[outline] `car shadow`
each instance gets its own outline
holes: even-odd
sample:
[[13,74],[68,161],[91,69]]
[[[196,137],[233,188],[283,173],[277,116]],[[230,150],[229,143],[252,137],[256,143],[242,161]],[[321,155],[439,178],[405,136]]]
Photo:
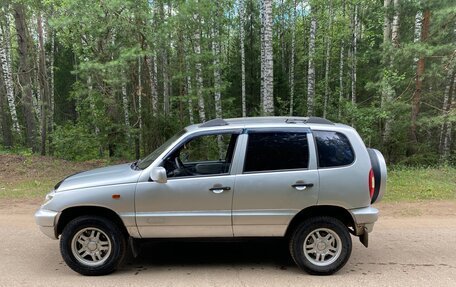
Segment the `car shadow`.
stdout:
[[138,255],[135,259],[130,253],[126,260],[124,270],[164,267],[170,268],[174,267],[205,266],[230,266],[233,268],[240,268],[248,266],[248,268],[275,268],[285,270],[289,268],[296,268],[288,249],[288,242],[282,239],[247,239],[249,240],[223,241],[211,241],[207,240],[203,241],[187,240],[162,240],[140,241],[137,245]]

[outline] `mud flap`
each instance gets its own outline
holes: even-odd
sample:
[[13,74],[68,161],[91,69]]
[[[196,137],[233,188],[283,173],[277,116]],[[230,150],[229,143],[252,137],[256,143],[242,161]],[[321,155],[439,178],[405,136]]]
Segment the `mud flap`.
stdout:
[[362,244],[367,248],[368,246],[368,232],[364,232],[363,234],[359,236],[359,239]]
[[132,254],[134,258],[137,258],[139,254],[138,250],[139,248],[138,244],[134,238],[133,237],[129,237],[128,244],[130,247]]

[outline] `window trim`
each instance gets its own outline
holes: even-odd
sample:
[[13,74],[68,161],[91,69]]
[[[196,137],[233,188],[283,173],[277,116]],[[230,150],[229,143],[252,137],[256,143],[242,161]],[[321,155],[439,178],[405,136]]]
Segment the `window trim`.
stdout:
[[[340,131],[332,130],[312,130],[312,136],[314,140],[314,144],[316,157],[317,165],[317,169],[330,169],[348,167],[353,165],[356,161],[356,154],[352,144],[348,136],[344,133]],[[351,163],[344,165],[331,166],[327,167],[322,167],[320,166],[320,162],[318,146],[315,132],[332,132],[342,134],[348,141],[349,146],[353,153],[353,160]]]
[[[247,174],[245,175],[253,174],[270,173],[285,172],[302,171],[306,171],[311,169],[309,168],[311,161],[311,154],[308,136],[307,135],[312,131],[308,128],[299,128],[295,127],[291,128],[286,128],[286,129],[278,127],[279,128],[258,128],[246,129],[243,133],[248,135],[246,142],[243,161],[241,174]],[[308,148],[308,160],[306,168],[301,168],[279,169],[268,170],[254,171],[245,171],[245,167],[247,160],[248,143],[249,143],[250,134],[259,134],[262,133],[298,133],[305,134]]]
[[[234,135],[238,135],[235,146],[234,145],[233,159],[234,159],[236,148],[239,143],[239,137],[243,131],[242,129],[228,129],[224,130],[199,131],[188,135],[183,138],[180,142],[173,146],[171,150],[163,156],[159,165],[157,165],[162,167],[167,157],[187,143],[195,138],[202,136],[218,135],[229,134]],[[229,169],[226,173],[215,174],[199,175],[186,176],[168,177],[167,180],[183,179],[190,178],[202,178],[206,177],[225,176],[230,175],[233,167],[233,162],[232,162]]]

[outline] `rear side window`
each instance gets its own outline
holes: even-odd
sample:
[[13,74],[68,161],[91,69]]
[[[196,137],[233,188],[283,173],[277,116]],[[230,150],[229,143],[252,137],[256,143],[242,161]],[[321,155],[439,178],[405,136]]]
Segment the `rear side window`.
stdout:
[[315,138],[318,151],[318,155],[319,167],[334,167],[348,165],[354,162],[354,153],[350,143],[347,137],[341,133],[337,132],[329,131],[313,131],[314,137]]
[[249,133],[247,148],[244,167],[244,172],[251,172],[295,169],[303,169],[308,168],[309,156],[309,151],[307,137],[307,133],[287,132],[264,132],[259,133]]

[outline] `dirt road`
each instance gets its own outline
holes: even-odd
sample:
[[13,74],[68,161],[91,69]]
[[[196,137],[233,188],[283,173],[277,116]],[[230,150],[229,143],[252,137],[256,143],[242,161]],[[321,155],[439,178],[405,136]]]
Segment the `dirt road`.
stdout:
[[367,250],[353,237],[353,250],[351,258],[345,267],[335,275],[326,277],[310,276],[299,271],[288,256],[286,243],[279,240],[259,241],[243,243],[191,243],[187,242],[161,243],[148,243],[143,248],[142,255],[136,259],[130,258],[122,269],[112,275],[101,277],[83,277],[70,270],[63,261],[59,253],[58,241],[52,241],[40,233],[33,220],[33,212],[37,206],[29,203],[0,202],[0,286],[387,286],[456,286],[456,201],[413,204],[382,205],[383,214],[370,237],[370,246]]

